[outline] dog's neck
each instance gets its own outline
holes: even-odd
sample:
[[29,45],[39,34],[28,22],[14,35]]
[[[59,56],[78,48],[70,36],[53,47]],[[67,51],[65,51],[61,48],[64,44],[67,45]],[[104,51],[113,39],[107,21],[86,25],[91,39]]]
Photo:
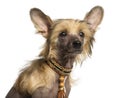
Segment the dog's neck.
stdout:
[[61,76],[61,75],[64,76],[68,76],[71,72],[72,69],[70,68],[66,68],[58,63],[59,62],[54,59],[51,59],[47,61],[47,64],[57,73]]
[[74,59],[66,59],[68,60],[64,59],[60,60],[59,58],[58,62],[61,63],[59,64],[66,68],[68,68],[72,69],[73,65]]
[[57,60],[59,63],[61,65],[66,68],[72,69],[73,68],[73,64],[75,60],[75,57],[73,56],[65,56],[63,55],[62,57],[60,54]]
[[[58,91],[57,98],[65,98],[66,94],[65,90],[66,92],[66,89],[65,84],[67,76],[69,76],[71,72],[73,64],[73,60],[71,59],[64,60],[64,62],[60,62],[56,61],[56,59],[49,59],[47,62],[48,66],[52,68],[59,76],[58,82],[59,84],[58,83],[59,87],[58,85],[59,89],[58,87],[59,90]],[[60,65],[63,63],[64,65],[65,66]]]

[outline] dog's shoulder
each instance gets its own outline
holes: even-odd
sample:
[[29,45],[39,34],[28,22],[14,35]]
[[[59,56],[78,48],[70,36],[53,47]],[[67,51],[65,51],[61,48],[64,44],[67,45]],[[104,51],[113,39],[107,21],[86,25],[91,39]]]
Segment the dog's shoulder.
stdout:
[[23,69],[18,78],[15,84],[16,84],[15,87],[19,90],[21,91],[19,92],[26,92],[26,91],[31,94],[32,93],[38,88],[40,87],[51,88],[51,87],[53,84],[56,78],[56,74],[55,73],[47,64],[45,59],[35,59],[37,60],[33,60],[29,66]]

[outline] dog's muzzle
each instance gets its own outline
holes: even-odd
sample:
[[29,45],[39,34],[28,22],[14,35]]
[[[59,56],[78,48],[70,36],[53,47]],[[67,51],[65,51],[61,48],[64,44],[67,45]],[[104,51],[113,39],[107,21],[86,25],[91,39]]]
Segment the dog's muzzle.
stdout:
[[74,49],[80,49],[82,45],[82,43],[78,40],[74,40],[76,41],[73,41],[72,45]]

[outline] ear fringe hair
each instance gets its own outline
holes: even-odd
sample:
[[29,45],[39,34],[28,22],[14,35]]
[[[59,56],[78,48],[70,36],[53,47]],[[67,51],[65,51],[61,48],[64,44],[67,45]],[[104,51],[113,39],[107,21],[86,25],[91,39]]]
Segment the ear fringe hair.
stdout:
[[85,42],[88,43],[84,46],[83,51],[83,52],[76,57],[75,61],[76,63],[80,63],[82,66],[82,63],[86,58],[91,56],[92,54],[93,43],[95,40],[93,36],[89,41]]

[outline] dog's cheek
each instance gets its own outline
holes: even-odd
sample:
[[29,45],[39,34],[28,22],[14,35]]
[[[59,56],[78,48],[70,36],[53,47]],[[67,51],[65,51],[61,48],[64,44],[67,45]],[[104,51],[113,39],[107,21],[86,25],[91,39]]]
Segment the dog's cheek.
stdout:
[[59,38],[57,44],[57,46],[59,50],[64,50],[67,46],[67,42],[68,44],[67,38]]
[[63,49],[65,45],[64,40],[62,41],[63,40],[58,40],[57,46],[59,50],[60,49],[63,47]]

